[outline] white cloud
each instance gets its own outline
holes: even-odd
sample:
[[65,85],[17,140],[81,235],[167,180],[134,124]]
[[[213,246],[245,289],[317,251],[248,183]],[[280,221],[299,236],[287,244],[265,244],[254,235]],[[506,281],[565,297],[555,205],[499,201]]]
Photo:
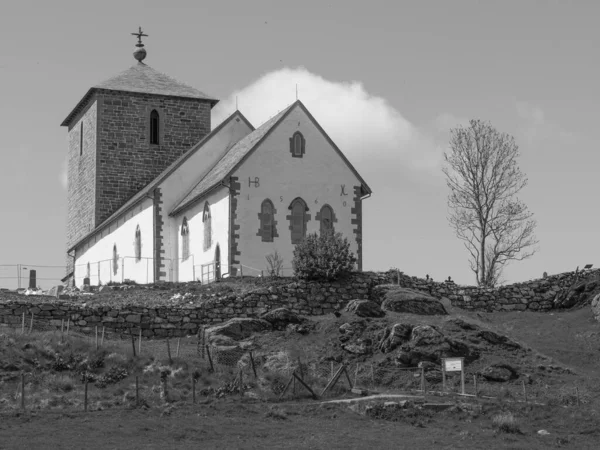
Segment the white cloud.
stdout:
[[521,121],[521,130],[528,144],[532,145],[540,141],[551,139],[559,139],[565,142],[572,143],[576,140],[576,135],[560,127],[558,124],[550,122],[547,118],[543,110],[539,107],[526,102],[516,101],[516,106],[517,114]]
[[383,98],[372,95],[367,92],[361,82],[330,81],[303,68],[284,68],[266,74],[247,86],[233,93],[226,99],[219,103],[213,112],[213,123],[217,125],[234,111],[237,97],[239,109],[256,127],[296,100],[296,84],[300,99],[333,140],[353,163],[365,163],[382,164],[396,162],[416,169],[437,172],[441,161],[442,152],[435,140],[420,130],[406,119]]

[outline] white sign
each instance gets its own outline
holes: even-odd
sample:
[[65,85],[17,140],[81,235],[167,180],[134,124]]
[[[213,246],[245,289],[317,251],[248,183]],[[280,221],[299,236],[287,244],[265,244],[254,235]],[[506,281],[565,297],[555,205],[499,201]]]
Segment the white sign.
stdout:
[[457,371],[462,371],[463,367],[463,359],[461,358],[446,358],[448,359],[444,359],[444,364],[445,370],[446,372]]

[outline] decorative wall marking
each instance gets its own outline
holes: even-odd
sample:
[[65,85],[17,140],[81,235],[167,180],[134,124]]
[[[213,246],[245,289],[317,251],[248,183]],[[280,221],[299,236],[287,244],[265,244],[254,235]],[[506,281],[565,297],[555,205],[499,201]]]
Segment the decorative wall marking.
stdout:
[[249,177],[249,186],[250,188],[253,183],[255,188],[260,186],[259,181],[259,177],[255,177],[254,180],[251,180],[251,177]]
[[349,195],[345,192],[345,186],[343,183],[341,186],[341,192],[340,196],[345,196]]

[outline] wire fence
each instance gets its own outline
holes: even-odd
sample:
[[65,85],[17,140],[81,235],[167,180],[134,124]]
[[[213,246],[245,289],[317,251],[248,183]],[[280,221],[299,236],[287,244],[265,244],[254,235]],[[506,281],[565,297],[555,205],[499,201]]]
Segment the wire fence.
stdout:
[[479,376],[464,377],[446,374],[445,380],[440,377],[439,367],[428,365],[427,369],[383,366],[375,362],[343,363],[333,361],[325,362],[301,356],[296,349],[278,349],[244,348],[239,345],[215,345],[204,328],[194,336],[166,339],[149,339],[133,328],[129,334],[113,333],[97,326],[87,334],[73,328],[69,321],[53,325],[47,322],[22,320],[21,324],[13,323],[0,325],[0,354],[4,356],[6,369],[0,381],[0,412],[28,409],[44,411],[63,410],[85,411],[118,408],[154,407],[177,402],[195,403],[202,396],[235,396],[272,401],[308,398],[319,400],[346,397],[350,394],[394,394],[420,396],[437,395],[456,396],[535,403],[551,403],[567,406],[578,406],[591,401],[591,395],[587,390],[572,386],[551,387],[540,384],[513,384],[484,382]]
[[[133,282],[140,284],[151,284],[155,282],[155,258],[145,257],[124,256],[116,258],[84,263],[75,265],[75,285],[79,287],[88,284],[94,286]],[[47,290],[54,286],[63,284],[68,267],[63,265],[10,264],[0,265],[0,288],[13,290],[18,289],[36,289]],[[164,281],[175,281],[179,282],[198,281],[204,284],[211,283],[223,277],[233,276],[224,270],[217,261],[200,264],[195,264],[194,258],[191,254],[187,259],[174,260],[166,258],[161,259],[161,271],[166,274],[160,278]],[[236,264],[236,276],[267,277],[273,276],[282,277],[294,277],[294,271],[293,267],[280,267],[275,272],[267,268],[261,269],[242,264]]]

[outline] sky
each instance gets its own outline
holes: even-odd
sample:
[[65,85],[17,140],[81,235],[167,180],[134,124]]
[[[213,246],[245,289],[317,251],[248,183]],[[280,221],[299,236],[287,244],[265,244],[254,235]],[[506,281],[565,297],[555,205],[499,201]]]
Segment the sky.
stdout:
[[213,110],[213,126],[235,110],[236,96],[240,110],[256,127],[295,100],[297,84],[300,98],[374,191],[363,203],[363,269],[372,270],[400,269],[406,274],[442,280],[450,276],[459,284],[475,284],[466,249],[448,224],[447,189],[441,169],[451,129],[474,119],[488,120],[498,130],[514,136],[520,149],[519,166],[529,182],[519,195],[537,220],[538,251],[531,259],[510,264],[503,273],[506,283],[523,281],[600,262],[600,209],[598,205],[600,154],[597,119],[600,100],[599,2],[589,1],[377,1],[236,1],[220,2],[180,1],[3,1],[0,7],[0,277],[0,287],[16,287],[18,270],[36,268],[42,287],[54,284],[64,275],[66,220],[65,163],[68,131],[59,125],[90,87],[135,64],[132,54],[136,40],[131,34],[142,25],[148,65],[221,100]]

